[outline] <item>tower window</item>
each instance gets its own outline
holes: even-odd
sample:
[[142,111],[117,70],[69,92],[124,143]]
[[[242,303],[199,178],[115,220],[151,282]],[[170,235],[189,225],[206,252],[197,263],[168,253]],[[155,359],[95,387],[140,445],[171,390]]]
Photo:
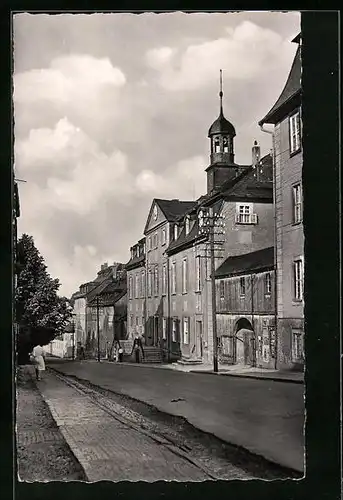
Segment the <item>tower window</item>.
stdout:
[[229,151],[229,144],[228,139],[229,138],[225,137],[223,139],[223,151],[224,153],[228,153]]
[[220,151],[220,141],[218,137],[216,139],[215,137],[214,144],[214,151],[215,153],[219,153]]

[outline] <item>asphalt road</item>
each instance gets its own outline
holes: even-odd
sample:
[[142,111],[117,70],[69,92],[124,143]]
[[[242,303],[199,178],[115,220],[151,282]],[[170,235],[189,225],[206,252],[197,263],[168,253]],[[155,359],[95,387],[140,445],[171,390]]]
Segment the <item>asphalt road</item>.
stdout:
[[178,371],[132,365],[123,365],[111,363],[81,362],[65,362],[50,360],[48,365],[68,375],[72,375],[114,392],[126,395],[157,407],[160,411],[184,417],[194,426],[203,431],[211,433],[229,443],[241,446],[249,450],[283,466],[303,472],[304,442],[303,428],[304,424],[304,385],[266,380],[214,376],[209,374],[182,373]]

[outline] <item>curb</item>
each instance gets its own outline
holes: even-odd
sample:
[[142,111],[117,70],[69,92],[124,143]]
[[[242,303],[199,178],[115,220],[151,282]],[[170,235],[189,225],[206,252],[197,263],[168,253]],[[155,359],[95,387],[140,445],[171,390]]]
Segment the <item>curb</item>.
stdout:
[[[241,378],[263,380],[267,380],[286,383],[304,384],[304,379],[295,379],[278,377],[277,375],[273,376],[266,376],[257,374],[241,373],[220,372],[216,373],[212,371],[208,370],[187,370],[168,368],[154,364],[142,363],[136,363],[124,362],[118,363],[111,361],[106,360],[102,360],[99,364],[103,363],[110,364],[116,366],[131,366],[137,368],[150,368],[167,370],[176,372],[212,375],[236,377]],[[85,360],[85,362],[98,363],[96,360]]]
[[233,377],[250,379],[265,380],[275,381],[279,382],[299,384],[304,384],[304,380],[291,379],[283,378],[275,376],[251,375],[249,374],[227,373],[217,373],[210,371],[192,370],[188,373],[203,374],[207,374],[219,376],[228,376]]

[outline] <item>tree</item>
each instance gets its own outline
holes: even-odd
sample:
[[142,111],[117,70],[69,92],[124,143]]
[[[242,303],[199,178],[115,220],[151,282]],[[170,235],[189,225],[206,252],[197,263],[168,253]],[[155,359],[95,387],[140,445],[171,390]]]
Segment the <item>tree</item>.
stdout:
[[40,344],[45,345],[58,335],[63,332],[71,317],[71,308],[66,297],[59,297],[57,293],[60,286],[59,279],[53,279],[47,271],[47,267],[42,256],[36,248],[32,237],[24,233],[18,242],[17,255],[17,286],[15,292],[15,309],[16,321],[19,326],[19,335],[17,341],[18,351],[29,350],[35,345]]

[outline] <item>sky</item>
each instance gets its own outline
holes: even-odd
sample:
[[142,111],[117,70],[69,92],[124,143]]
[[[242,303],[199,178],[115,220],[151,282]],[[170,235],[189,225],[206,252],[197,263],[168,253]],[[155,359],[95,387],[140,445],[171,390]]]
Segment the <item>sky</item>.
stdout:
[[262,156],[272,148],[270,135],[262,133],[257,124],[276,101],[286,81],[297,46],[290,41],[300,32],[300,14],[296,12],[184,13],[176,12],[165,14],[15,14],[13,21],[14,55],[14,155],[16,178],[27,181],[19,183],[21,214],[18,224],[19,234],[27,233],[33,236],[37,247],[45,259],[50,274],[61,281],[60,294],[70,296],[83,283],[94,279],[102,263],[128,262],[131,247],[141,238],[153,198],[193,200],[206,193],[206,169],[209,163],[208,129],[219,113],[219,70],[223,69],[224,115],[236,126],[235,161],[241,164],[251,164],[251,149],[254,139],[260,143]]

